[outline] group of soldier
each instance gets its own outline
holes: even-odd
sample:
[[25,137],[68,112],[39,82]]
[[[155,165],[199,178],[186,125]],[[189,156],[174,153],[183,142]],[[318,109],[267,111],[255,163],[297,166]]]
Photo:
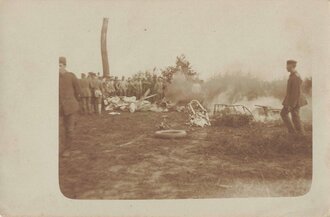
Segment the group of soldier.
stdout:
[[89,72],[88,74],[82,73],[80,78],[78,82],[81,90],[80,97],[80,102],[81,112],[84,114],[90,114],[94,113],[101,114],[102,110],[103,100],[109,97],[120,96],[125,96],[130,97],[135,96],[137,100],[142,97],[147,90],[150,90],[149,94],[156,94],[155,96],[149,99],[152,103],[156,102],[160,100],[164,97],[164,91],[165,87],[163,79],[155,74],[146,73],[137,75],[132,77],[128,77],[127,80],[124,75],[119,80],[117,76],[109,76],[101,77],[95,73]]
[[155,94],[155,96],[148,99],[154,103],[161,101],[164,97],[164,93],[166,85],[162,77],[148,73],[140,73],[132,77],[127,79],[123,76],[120,81],[117,77],[106,76],[101,78],[97,73],[89,72],[87,75],[82,72],[80,80],[75,75],[75,74],[66,70],[67,62],[66,57],[59,57],[59,106],[60,126],[64,127],[65,136],[64,134],[66,150],[69,150],[73,139],[74,130],[76,123],[76,114],[80,111],[85,114],[93,114],[91,113],[101,114],[102,110],[103,100],[109,97],[120,96],[125,96],[130,97],[134,96],[139,100],[149,89],[149,95]]
[[[74,74],[66,70],[66,66],[67,62],[65,57],[59,57],[59,104],[60,120],[65,128],[66,148],[70,150],[70,146],[75,125],[75,115],[81,106],[83,113],[88,113],[95,112],[100,114],[102,109],[102,99],[106,97],[117,96],[136,96],[138,100],[146,90],[150,90],[152,94],[157,94],[157,98],[155,100],[161,99],[164,95],[165,83],[161,77],[154,76],[141,76],[141,75],[126,79],[123,76],[120,81],[117,77],[106,77],[102,78],[94,73],[82,74],[80,79],[78,80]],[[290,74],[287,84],[287,90],[285,98],[283,102],[283,108],[281,112],[281,116],[290,134],[304,134],[304,129],[300,119],[300,108],[308,103],[301,92],[302,80],[296,69],[297,62],[294,60],[287,60],[286,69]],[[79,101],[82,103],[79,105]],[[291,119],[289,116],[291,113]]]

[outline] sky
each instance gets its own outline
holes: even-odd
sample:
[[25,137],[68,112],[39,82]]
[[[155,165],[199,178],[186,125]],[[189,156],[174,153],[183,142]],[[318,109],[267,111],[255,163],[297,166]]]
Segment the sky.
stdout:
[[[109,56],[110,74],[117,76],[129,76],[139,71],[150,70],[155,67],[162,69],[175,64],[176,56],[184,54],[201,77],[205,79],[218,73],[233,71],[249,72],[254,75],[266,80],[280,79],[286,76],[285,64],[287,59],[294,59],[298,61],[298,70],[303,77],[309,76],[318,71],[319,60],[325,39],[324,31],[325,27],[326,1],[279,1],[263,0],[212,1],[161,0],[101,1],[37,1],[3,1],[0,14],[3,35],[7,35],[7,39],[13,43],[18,43],[17,49],[22,49],[19,55],[26,55],[30,47],[41,46],[50,50],[57,51],[58,55],[67,57],[68,69],[78,76],[83,72],[93,71],[102,73],[102,67],[100,45],[100,37],[103,16],[109,18],[107,46]],[[45,52],[41,54],[34,51],[27,54],[36,58],[53,58],[53,52]],[[25,35],[15,33],[18,27]]]

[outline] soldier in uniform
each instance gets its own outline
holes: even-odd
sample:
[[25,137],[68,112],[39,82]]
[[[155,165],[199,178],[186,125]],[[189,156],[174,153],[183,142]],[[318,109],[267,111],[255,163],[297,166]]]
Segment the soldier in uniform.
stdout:
[[123,96],[127,96],[127,92],[128,86],[126,79],[125,81],[125,76],[122,76],[122,79],[119,83],[119,90],[120,94],[118,95]]
[[80,88],[77,77],[73,73],[66,70],[66,57],[59,57],[59,105],[60,125],[64,125],[65,135],[65,148],[67,151],[62,154],[67,157],[70,153],[69,152],[73,138],[74,129],[75,125],[75,115],[79,109],[79,104],[78,100],[81,94]]
[[113,77],[110,77],[109,90],[110,88],[110,96],[112,97],[116,95],[116,91]]
[[119,81],[117,76],[115,76],[114,83],[115,91],[115,95],[118,96],[120,95],[120,83],[119,85],[120,81]]
[[127,81],[127,96],[130,97],[134,96],[134,87],[133,82],[130,77],[129,77]]
[[111,77],[109,76],[105,76],[102,81],[101,84],[102,82],[103,96],[105,98],[111,97],[112,92],[113,90],[112,91],[111,81]]
[[137,99],[140,99],[141,98],[143,93],[141,92],[143,91],[142,80],[139,76],[136,80],[134,85],[135,89],[135,95]]
[[[287,70],[290,74],[287,84],[287,89],[285,98],[283,102],[283,108],[281,111],[281,116],[287,128],[289,133],[292,134],[297,133],[303,135],[304,133],[303,125],[302,125],[299,112],[300,107],[307,105],[307,101],[302,92],[301,88],[302,84],[302,80],[296,69],[297,62],[294,60],[288,60],[286,65]],[[289,113],[291,113],[291,120],[289,117]]]
[[150,90],[151,84],[151,82],[149,82],[148,78],[144,77],[143,79],[142,77],[142,94],[144,94],[149,88]]
[[90,79],[89,79],[85,76],[87,75],[83,73],[81,74],[81,78],[79,81],[80,86],[81,90],[81,94],[82,108],[82,112],[85,114],[89,114],[92,112],[91,109],[91,84]]
[[91,85],[92,94],[94,105],[93,104],[95,113],[101,115],[102,109],[102,102],[103,90],[102,83],[99,79],[95,73],[92,73]]
[[156,95],[157,93],[155,100],[157,101],[155,102],[160,102],[164,97],[164,84],[161,77],[158,77],[158,79],[154,87],[155,91]]

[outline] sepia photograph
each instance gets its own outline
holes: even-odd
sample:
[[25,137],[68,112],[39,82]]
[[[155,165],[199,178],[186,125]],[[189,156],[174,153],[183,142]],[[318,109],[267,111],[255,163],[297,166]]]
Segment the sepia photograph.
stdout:
[[59,63],[59,179],[61,192],[67,197],[73,199],[189,199],[255,197],[295,197],[304,195],[309,191],[312,181],[312,74],[317,62],[313,53],[314,44],[313,35],[316,27],[309,17],[304,17],[304,8],[289,7],[284,2],[260,1],[256,4],[243,1],[212,1],[205,4],[198,2],[198,12],[179,1],[167,2],[149,2],[142,8],[132,1],[124,2],[111,1],[96,3],[102,6],[103,16],[88,16],[83,12],[62,23]]
[[330,0],[78,0],[0,0],[0,217],[108,217],[166,216],[180,217],[330,217],[330,145],[329,141],[330,115],[329,32]]

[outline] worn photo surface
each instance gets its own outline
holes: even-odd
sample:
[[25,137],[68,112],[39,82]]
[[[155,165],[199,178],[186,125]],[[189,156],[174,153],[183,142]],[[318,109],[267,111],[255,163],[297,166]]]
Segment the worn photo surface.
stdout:
[[[270,197],[293,197],[305,195],[310,190],[312,179],[312,82],[312,74],[317,70],[318,62],[315,47],[314,33],[319,29],[312,20],[318,15],[307,11],[303,3],[293,7],[283,2],[267,1],[248,2],[242,1],[224,1],[196,2],[191,5],[181,1],[165,2],[144,2],[143,7],[132,1],[95,2],[92,8],[79,7],[79,14],[66,15],[65,22],[60,23],[59,85],[59,183],[61,192],[68,198],[77,199],[176,199],[205,198]],[[68,13],[70,5],[62,4],[61,10]]]
[[82,0],[2,0],[0,7],[0,216],[9,217],[67,216],[82,217],[98,216],[125,217],[135,216],[252,217],[327,217],[330,212],[330,152],[328,131],[330,127],[329,74],[329,1],[317,0],[251,0],[247,1],[207,0],[122,0]]

